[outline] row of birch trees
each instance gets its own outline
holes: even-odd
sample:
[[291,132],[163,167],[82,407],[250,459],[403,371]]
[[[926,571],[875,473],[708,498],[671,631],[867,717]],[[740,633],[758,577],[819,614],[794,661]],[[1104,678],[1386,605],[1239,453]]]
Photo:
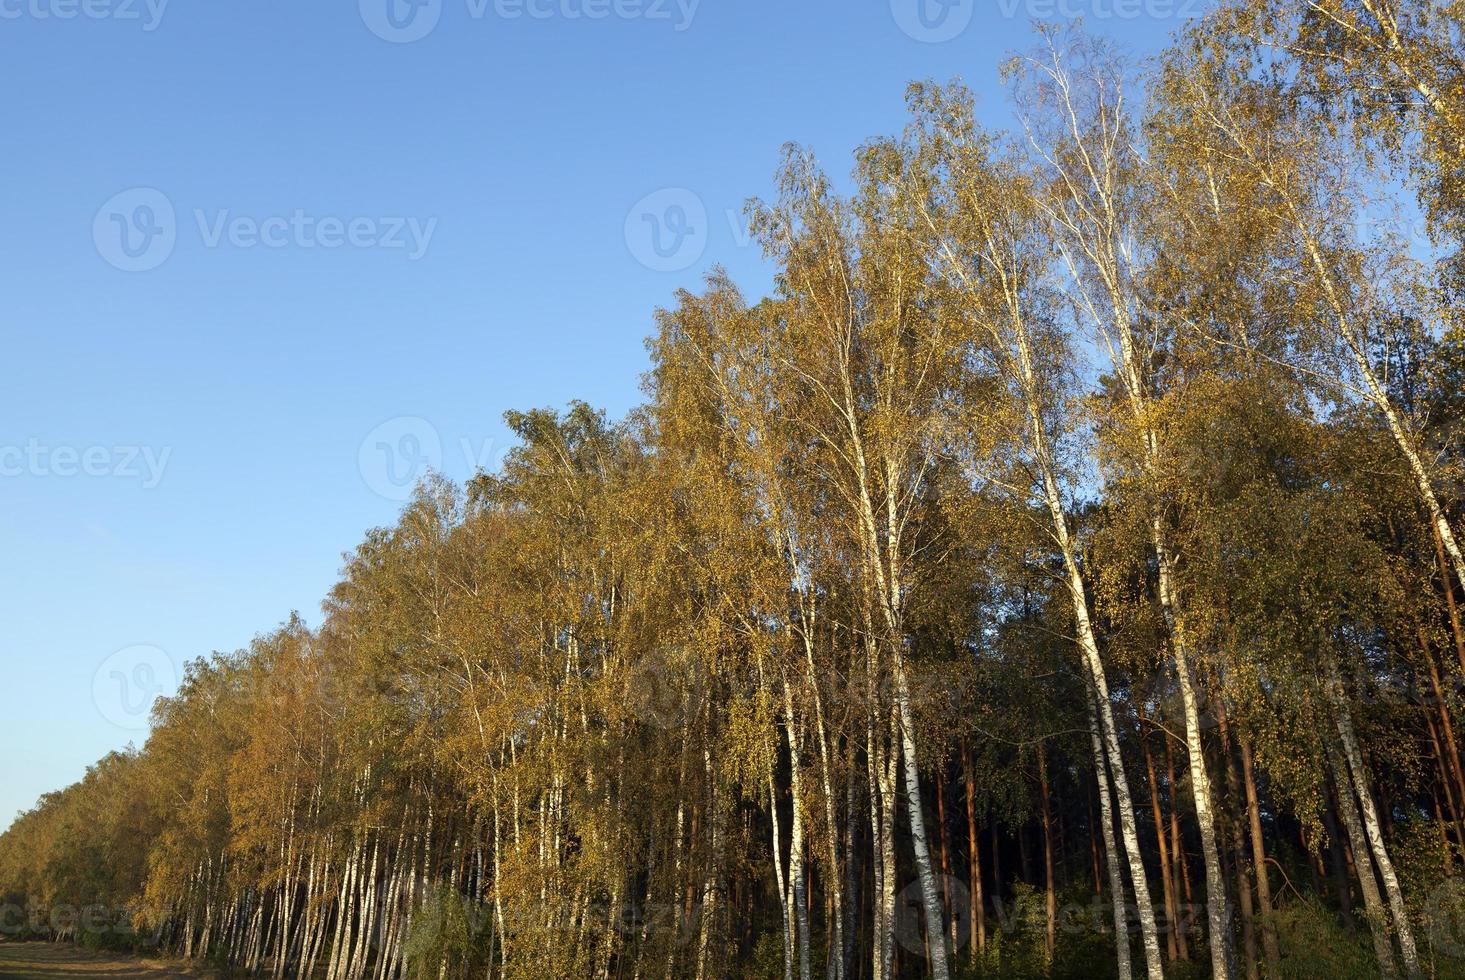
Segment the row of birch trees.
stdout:
[[777,978],[1465,976],[1465,714],[1465,322],[1465,1],[1236,0],[1188,27],[1144,66],[1078,29],[1049,29],[1001,72],[1016,124],[984,127],[961,83],[912,85],[905,129],[860,146],[850,180],[832,180],[806,150],[789,147],[771,195],[748,206],[752,230],[778,275],[771,295],[750,300],[720,271],[657,314],[644,405],[614,424],[588,405],[508,414],[519,443],[496,473],[424,483],[394,526],[373,530],[347,560],[317,628],[294,617],[241,651],[192,661],[177,694],[157,702],[146,746],[102,759],[80,784],[45,797],[0,839],[0,930],[7,934],[156,948],[253,976],[380,980],[414,977]]

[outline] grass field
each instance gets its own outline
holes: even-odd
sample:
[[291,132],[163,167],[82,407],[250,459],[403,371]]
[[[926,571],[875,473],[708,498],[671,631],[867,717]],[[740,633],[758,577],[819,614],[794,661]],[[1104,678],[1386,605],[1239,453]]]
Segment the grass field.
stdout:
[[0,943],[0,980],[185,980],[193,975],[184,971],[119,955],[100,955],[68,945],[32,942],[28,943]]

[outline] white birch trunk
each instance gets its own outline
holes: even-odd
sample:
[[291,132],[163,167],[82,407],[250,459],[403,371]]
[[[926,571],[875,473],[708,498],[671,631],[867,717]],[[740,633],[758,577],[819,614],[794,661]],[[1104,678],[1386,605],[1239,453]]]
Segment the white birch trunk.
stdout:
[[793,958],[793,938],[791,930],[790,913],[786,881],[782,859],[782,840],[775,783],[771,771],[768,778],[768,784],[772,838],[772,856],[776,889],[780,905],[781,919],[781,933],[783,952],[785,980],[792,980]]
[[1185,720],[1185,735],[1192,786],[1192,793],[1201,838],[1205,877],[1209,944],[1213,977],[1232,977],[1235,969],[1231,940],[1231,914],[1218,847],[1211,783],[1202,745],[1198,701],[1195,689],[1188,641],[1175,597],[1172,572],[1172,559],[1157,517],[1152,520],[1153,543],[1157,553],[1161,605],[1171,639]]
[[1379,891],[1369,847],[1352,795],[1349,776],[1337,756],[1337,750],[1328,745],[1325,751],[1334,779],[1338,801],[1354,858],[1354,864],[1376,955],[1383,976],[1396,976],[1396,964],[1386,925],[1386,914]]
[[1131,952],[1128,934],[1127,905],[1122,874],[1119,867],[1113,827],[1110,785],[1091,684],[1086,683],[1086,704],[1100,805],[1101,837],[1104,849],[1104,861],[1110,887],[1112,912],[1115,932],[1116,956],[1119,980],[1132,980]]
[[1412,979],[1421,975],[1417,950],[1398,878],[1386,848],[1357,738],[1343,693],[1341,679],[1335,664],[1330,664],[1330,675],[1327,681],[1334,717],[1354,791],[1357,795],[1364,829],[1383,883],[1407,975]]
[[785,716],[787,739],[790,752],[791,780],[791,830],[789,862],[791,896],[790,902],[797,930],[799,972],[800,980],[811,980],[810,937],[807,886],[804,867],[804,839],[801,794],[801,755],[800,748],[801,734],[794,717],[791,691],[785,683]]

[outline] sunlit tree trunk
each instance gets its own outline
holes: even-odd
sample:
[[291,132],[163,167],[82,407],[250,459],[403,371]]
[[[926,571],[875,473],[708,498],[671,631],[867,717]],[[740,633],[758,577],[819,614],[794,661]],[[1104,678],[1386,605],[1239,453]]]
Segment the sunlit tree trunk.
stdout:
[[791,980],[793,967],[793,936],[791,928],[791,911],[782,858],[782,839],[777,795],[773,776],[770,771],[768,782],[772,844],[772,858],[775,884],[780,906],[782,947],[785,980]]
[[975,795],[975,773],[973,768],[969,740],[963,743],[963,762],[968,839],[970,896],[969,927],[970,956],[975,959],[986,946],[986,925],[978,826],[976,818]]
[[[1341,678],[1335,664],[1329,664],[1330,673],[1325,682],[1348,773],[1352,776],[1350,784],[1357,796],[1364,829],[1386,893],[1406,972],[1410,978],[1419,976],[1420,968],[1413,933],[1397,875],[1385,844],[1362,756],[1344,696]],[[1340,786],[1340,794],[1348,791]]]
[[1164,821],[1153,753],[1143,728],[1147,720],[1141,710],[1140,718],[1141,726],[1140,740],[1143,752],[1150,794],[1153,821],[1156,832],[1161,865],[1163,898],[1169,927],[1166,931],[1167,953],[1172,961],[1179,958],[1179,948],[1177,939],[1179,916],[1174,884],[1174,879],[1166,826]]
[[1100,805],[1101,836],[1104,852],[1103,857],[1109,885],[1119,980],[1132,980],[1131,953],[1128,935],[1127,903],[1113,829],[1111,802],[1111,790],[1092,686],[1087,684],[1086,706]]
[[1240,750],[1253,864],[1255,870],[1263,943],[1269,980],[1279,975],[1281,967],[1281,956],[1273,913],[1274,911],[1260,810],[1251,743],[1243,724],[1237,731]]
[[804,826],[802,812],[801,754],[800,749],[802,735],[794,714],[791,691],[784,684],[786,733],[790,756],[791,778],[791,827],[789,861],[791,894],[790,901],[797,929],[799,973],[800,980],[811,980],[810,931],[808,893],[804,867]]
[[1375,953],[1383,976],[1396,976],[1396,962],[1387,929],[1387,915],[1379,891],[1368,843],[1352,794],[1350,779],[1346,771],[1346,761],[1340,763],[1337,749],[1332,747],[1330,739],[1324,739],[1327,757],[1332,775],[1338,808],[1343,819],[1354,858],[1354,866],[1364,904],[1364,913],[1370,929]]
[[[1132,323],[1134,312],[1129,292],[1132,261],[1124,235],[1128,216],[1121,213],[1115,176],[1124,169],[1120,156],[1132,150],[1122,138],[1127,126],[1121,94],[1097,74],[1085,80],[1098,107],[1086,118],[1073,101],[1072,83],[1062,55],[1055,47],[1040,68],[1058,95],[1066,135],[1076,150],[1071,163],[1059,164],[1055,155],[1046,158],[1066,179],[1064,185],[1071,200],[1062,200],[1047,211],[1058,232],[1061,249],[1078,289],[1079,301],[1105,336],[1140,439],[1143,477],[1152,496],[1159,494],[1160,444],[1152,425],[1148,373],[1142,365]],[[1207,906],[1212,973],[1216,978],[1231,977],[1228,900],[1219,858],[1211,784],[1201,741],[1198,703],[1190,648],[1175,583],[1175,559],[1156,500],[1151,499],[1149,528],[1158,570],[1158,598],[1172,649],[1182,700],[1188,761],[1206,872]],[[1085,263],[1096,272],[1098,296],[1091,295],[1083,286]],[[1159,944],[1146,934],[1146,951],[1154,975]]]

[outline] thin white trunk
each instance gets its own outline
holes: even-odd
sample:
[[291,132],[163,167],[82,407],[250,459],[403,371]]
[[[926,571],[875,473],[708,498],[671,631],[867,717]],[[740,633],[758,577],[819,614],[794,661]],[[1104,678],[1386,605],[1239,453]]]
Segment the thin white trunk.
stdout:
[[707,821],[710,826],[710,850],[703,881],[696,973],[697,980],[704,980],[710,967],[711,945],[719,909],[718,898],[719,894],[718,879],[720,872],[722,844],[721,827],[721,804],[718,791],[716,774],[712,764],[710,749],[704,748],[704,767],[708,788],[708,808]]
[[1163,614],[1166,620],[1174,653],[1185,721],[1185,739],[1188,752],[1192,794],[1201,838],[1205,875],[1208,935],[1213,977],[1232,977],[1235,969],[1231,940],[1231,913],[1219,852],[1211,783],[1202,745],[1198,703],[1190,657],[1188,638],[1177,607],[1172,574],[1172,557],[1165,543],[1159,519],[1152,520],[1153,541],[1159,565],[1159,589]]
[[1119,865],[1113,826],[1111,803],[1111,788],[1097,716],[1092,686],[1086,683],[1086,705],[1100,806],[1101,835],[1104,851],[1104,861],[1110,887],[1112,913],[1114,922],[1116,954],[1119,980],[1132,980],[1131,954],[1128,932],[1127,905],[1122,875]]
[[781,932],[783,951],[785,980],[792,980],[793,943],[787,887],[782,858],[782,841],[776,789],[771,771],[768,778],[768,784],[772,838],[772,856],[775,878],[775,883],[780,905],[781,919]]
[[898,658],[895,665],[896,703],[899,720],[901,755],[904,762],[904,780],[913,850],[923,898],[927,940],[929,949],[933,980],[945,980],[949,977],[946,935],[940,890],[934,875],[926,831],[918,772],[918,764],[908,683],[901,663]]
[[891,941],[891,930],[887,913],[886,850],[885,824],[882,818],[884,793],[882,784],[884,767],[879,754],[879,737],[872,704],[866,731],[866,767],[869,790],[868,796],[871,838],[871,852],[873,880],[872,907],[872,980],[886,980],[889,972],[887,951]]
[[1093,686],[1100,730],[1119,811],[1120,826],[1140,922],[1148,975],[1153,980],[1163,980],[1163,970],[1155,917],[1142,858],[1132,800],[1122,759],[1121,745],[1109,695],[1107,679],[1087,606],[1084,579],[1075,544],[1070,532],[1042,412],[1039,384],[1033,365],[1025,324],[1020,323],[1015,333],[1020,368],[1028,401],[1030,434],[1052,526],[1052,534],[1065,565],[1068,589],[1076,623],[1081,655]]
[[[1093,691],[1100,737],[1118,806],[1121,830],[1140,923],[1148,976],[1153,980],[1162,980],[1163,968],[1155,916],[1143,863],[1133,805],[1124,766],[1105,671],[1088,610],[1084,576],[1066,514],[1060,483],[1060,472],[1045,412],[1049,390],[1039,373],[1027,321],[1028,310],[1023,290],[1021,245],[989,222],[983,225],[978,258],[1001,291],[1002,304],[983,325],[1023,398],[1030,452],[1051,524],[1050,533],[1064,562],[1067,588],[1075,617],[1080,655]],[[964,263],[945,246],[942,250],[952,274],[981,304],[984,290],[976,286]],[[983,213],[980,202],[972,212]]]
[[1330,664],[1330,675],[1327,681],[1334,716],[1354,790],[1360,803],[1360,811],[1367,837],[1383,883],[1406,971],[1411,980],[1420,974],[1418,955],[1400,885],[1392,862],[1386,848],[1357,738],[1343,693],[1341,680],[1335,664]]
[[790,752],[792,813],[789,861],[791,895],[790,901],[797,929],[799,973],[800,980],[811,980],[810,937],[807,885],[804,867],[804,837],[801,795],[801,733],[794,716],[791,691],[785,683],[785,715],[787,738]]
[[1349,839],[1357,876],[1376,955],[1382,974],[1391,977],[1396,975],[1396,965],[1386,923],[1387,917],[1379,891],[1369,847],[1350,788],[1350,779],[1346,771],[1346,763],[1340,763],[1336,749],[1327,744],[1325,751],[1334,779],[1339,807]]
[[1151,488],[1150,531],[1158,567],[1158,597],[1174,655],[1177,678],[1182,696],[1188,762],[1204,864],[1209,946],[1213,978],[1231,978],[1235,969],[1230,933],[1230,905],[1219,854],[1211,779],[1205,761],[1190,648],[1175,578],[1175,557],[1156,498],[1160,492],[1161,448],[1153,423],[1149,384],[1136,344],[1129,310],[1122,288],[1116,253],[1106,238],[1098,251],[1107,264],[1112,326],[1117,335],[1119,356],[1113,364],[1123,381],[1133,421],[1141,436],[1144,475]]
[[849,364],[842,361],[840,374],[844,400],[843,414],[847,422],[858,501],[858,518],[864,534],[866,585],[866,602],[878,605],[883,616],[895,686],[896,716],[899,724],[898,745],[905,764],[905,785],[914,856],[922,894],[925,928],[929,941],[932,980],[948,980],[949,972],[945,938],[944,915],[927,842],[920,788],[919,761],[916,749],[914,721],[910,708],[909,684],[904,665],[904,649],[907,642],[902,615],[904,588],[901,581],[900,520],[896,497],[901,467],[888,456],[884,462],[885,548],[881,548],[881,537],[871,490],[872,485]]

